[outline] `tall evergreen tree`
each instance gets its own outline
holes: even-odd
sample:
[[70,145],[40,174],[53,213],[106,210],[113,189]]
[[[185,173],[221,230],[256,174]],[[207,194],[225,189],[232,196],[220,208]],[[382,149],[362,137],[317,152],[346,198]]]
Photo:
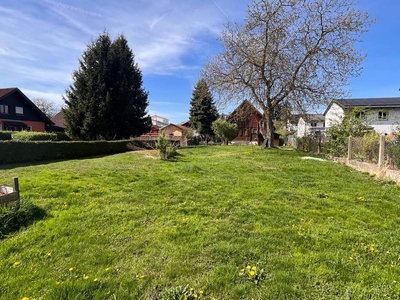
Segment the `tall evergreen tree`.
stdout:
[[206,141],[208,140],[208,137],[214,135],[214,132],[212,128],[212,123],[218,119],[218,112],[214,102],[213,97],[207,84],[204,79],[200,79],[196,85],[194,90],[192,94],[190,105],[191,105],[189,115],[190,113],[190,119],[191,127],[194,129],[200,134],[205,137]]
[[143,88],[142,74],[134,60],[134,56],[124,36],[120,35],[113,42],[107,32],[103,32],[95,41],[90,44],[79,61],[79,69],[73,72],[73,84],[67,89],[64,99],[66,106],[63,110],[67,131],[73,138],[87,140],[104,139],[108,140],[126,138],[139,135],[148,131],[151,125],[151,121],[146,111],[148,104],[148,94]]

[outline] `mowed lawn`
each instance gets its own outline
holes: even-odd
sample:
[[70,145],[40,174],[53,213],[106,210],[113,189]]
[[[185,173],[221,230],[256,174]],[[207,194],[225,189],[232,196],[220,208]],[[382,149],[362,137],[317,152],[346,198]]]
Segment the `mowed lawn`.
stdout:
[[166,299],[167,292],[182,287],[193,288],[192,295],[204,299],[399,299],[400,292],[400,187],[390,182],[377,180],[335,162],[300,159],[305,153],[277,149],[265,150],[250,146],[212,146],[181,149],[176,161],[160,161],[155,151],[139,151],[97,158],[54,162],[31,165],[1,167],[0,183],[10,183],[13,176],[19,176],[22,200],[46,211],[46,217],[0,240],[0,299],[144,299]]

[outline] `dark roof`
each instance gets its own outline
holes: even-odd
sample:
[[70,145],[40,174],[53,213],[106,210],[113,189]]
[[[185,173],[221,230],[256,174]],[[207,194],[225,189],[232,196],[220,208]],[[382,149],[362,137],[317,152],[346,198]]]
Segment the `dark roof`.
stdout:
[[310,122],[315,121],[323,121],[325,120],[325,116],[322,114],[306,114],[302,116],[303,118],[304,119]]
[[400,97],[393,97],[389,98],[363,98],[345,99],[341,99],[335,100],[333,101],[337,103],[340,105],[345,108],[356,107],[400,107]]
[[262,117],[262,115],[258,109],[249,101],[248,100],[244,100],[234,111],[227,116],[226,120],[233,120],[237,118],[237,117],[241,118],[239,119],[246,118],[251,115],[255,114],[261,117]]
[[18,88],[3,88],[1,89],[0,90],[0,99],[4,96],[13,91],[17,89]]
[[17,88],[4,88],[0,89],[0,101],[11,94],[16,92],[20,94],[26,101],[29,104],[38,112],[45,121],[45,123],[52,125],[53,123],[34,103],[23,93]]

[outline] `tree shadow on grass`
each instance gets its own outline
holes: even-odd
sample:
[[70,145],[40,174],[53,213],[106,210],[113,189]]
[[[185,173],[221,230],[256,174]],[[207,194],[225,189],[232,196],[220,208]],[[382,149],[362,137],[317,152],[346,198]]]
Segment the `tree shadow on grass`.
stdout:
[[18,210],[14,208],[8,207],[0,207],[0,240],[6,238],[10,234],[30,225],[39,220],[44,219],[47,215],[46,211],[42,208],[28,202],[28,203],[24,202]]

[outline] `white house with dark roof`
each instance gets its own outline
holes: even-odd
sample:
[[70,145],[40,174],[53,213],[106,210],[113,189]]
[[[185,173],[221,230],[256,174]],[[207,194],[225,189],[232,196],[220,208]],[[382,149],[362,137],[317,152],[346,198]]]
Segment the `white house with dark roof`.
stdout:
[[302,137],[310,135],[320,135],[325,132],[325,119],[324,115],[320,114],[304,114],[306,115],[301,115],[298,120],[297,127],[297,137],[301,138]]
[[326,129],[328,129],[337,123],[342,121],[346,111],[356,108],[364,108],[370,110],[370,114],[367,113],[365,118],[368,125],[372,127],[375,131],[381,134],[388,134],[392,133],[400,128],[400,97],[394,97],[390,98],[365,98],[345,99],[333,100],[329,105],[325,112],[324,111]]

